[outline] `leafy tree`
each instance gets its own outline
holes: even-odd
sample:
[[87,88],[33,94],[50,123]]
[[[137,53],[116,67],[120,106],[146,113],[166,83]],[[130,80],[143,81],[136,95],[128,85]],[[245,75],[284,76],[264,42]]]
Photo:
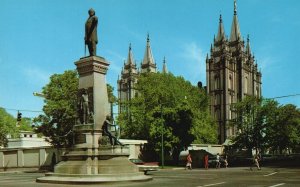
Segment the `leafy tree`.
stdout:
[[300,113],[299,109],[297,109],[295,105],[289,104],[285,105],[279,106],[278,105],[275,111],[272,115],[273,119],[270,120],[267,126],[267,133],[266,137],[268,142],[268,146],[274,151],[278,150],[281,155],[285,149],[290,149],[288,150],[295,149],[300,143]]
[[233,138],[234,145],[233,146],[238,149],[247,148],[249,157],[251,154],[251,150],[255,148],[257,152],[259,150],[263,150],[266,148],[276,151],[278,150],[280,154],[286,149],[295,149],[299,146],[300,142],[300,111],[295,106],[290,104],[279,106],[278,102],[272,100],[268,100],[258,99],[254,97],[247,97],[242,101],[233,105],[234,110],[238,113],[238,118],[231,123],[239,130],[238,135]]
[[31,118],[25,117],[23,117],[19,125],[18,130],[21,131],[32,131],[33,129],[31,123]]
[[[55,74],[50,77],[50,82],[43,88],[42,92],[45,96],[45,104],[43,108],[44,114],[39,116],[33,120],[37,125],[36,132],[40,133],[49,138],[49,142],[56,147],[68,147],[72,146],[73,142],[73,138],[72,129],[77,119],[77,102],[78,84],[79,78],[76,70],[69,70],[61,74]],[[110,101],[115,101],[115,97],[112,92],[114,88],[107,84],[108,88],[108,96]]]
[[77,98],[78,82],[78,76],[76,71],[67,70],[62,74],[55,74],[50,77],[50,82],[43,88],[42,92],[45,96],[45,104],[43,108],[45,115],[39,115],[34,121],[41,124],[37,127],[37,132],[41,133],[45,136],[50,138],[50,143],[56,147],[69,147],[72,143],[72,134],[68,132],[70,132],[72,128],[75,123],[76,117]]
[[16,126],[16,120],[13,116],[6,112],[6,110],[0,107],[0,146],[4,146],[3,147],[7,146],[7,134],[9,134],[15,137],[18,135],[18,130]]
[[208,116],[207,97],[204,91],[192,85],[181,77],[176,77],[172,74],[158,73],[141,74],[135,88],[138,92],[138,96],[132,99],[129,103],[120,103],[126,105],[127,111],[119,115],[118,121],[122,129],[122,133],[123,137],[135,139],[144,139],[148,140],[148,149],[157,151],[156,157],[151,157],[156,159],[161,148],[161,139],[163,133],[165,153],[172,152],[172,155],[175,162],[178,158],[179,152],[188,146],[193,142],[198,143],[216,143],[216,127],[212,121]]
[[256,152],[263,147],[264,143],[264,137],[265,119],[264,110],[262,106],[262,100],[252,96],[248,96],[240,102],[232,105],[233,110],[237,112],[237,118],[231,122],[231,125],[235,127],[238,131],[237,136],[233,137],[234,147],[242,149],[243,148],[247,149],[247,155],[251,157],[252,149],[256,148]]

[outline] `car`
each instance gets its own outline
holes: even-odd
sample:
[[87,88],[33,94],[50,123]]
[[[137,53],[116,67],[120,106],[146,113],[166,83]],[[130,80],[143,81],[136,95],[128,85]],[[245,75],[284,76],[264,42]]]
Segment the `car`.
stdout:
[[158,163],[159,162],[145,162],[140,159],[129,159],[130,161],[138,166],[139,170],[139,171],[144,172],[145,176],[146,175],[148,171],[158,171],[159,168]]

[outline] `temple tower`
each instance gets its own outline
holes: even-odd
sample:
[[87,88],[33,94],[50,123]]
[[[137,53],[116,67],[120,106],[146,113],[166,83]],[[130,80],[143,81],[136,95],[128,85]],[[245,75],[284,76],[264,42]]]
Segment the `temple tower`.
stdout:
[[230,120],[236,118],[236,114],[231,109],[230,104],[240,101],[248,95],[251,96],[261,97],[261,73],[257,68],[257,64],[251,50],[249,35],[247,38],[246,48],[244,42],[241,36],[240,28],[237,15],[237,8],[236,1],[234,1],[234,11],[231,29],[230,38],[228,39],[225,34],[222,17],[220,14],[217,36],[214,40],[210,50],[210,55],[207,55],[206,60],[206,70],[207,92],[211,99],[210,104],[210,110],[212,115],[217,122],[218,126],[219,143],[224,143],[227,138],[228,137],[236,135],[237,128],[228,126]]

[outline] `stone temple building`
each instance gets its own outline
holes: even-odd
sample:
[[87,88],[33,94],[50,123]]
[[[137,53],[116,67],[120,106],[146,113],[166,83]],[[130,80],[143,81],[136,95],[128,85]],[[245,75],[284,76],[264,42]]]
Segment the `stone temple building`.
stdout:
[[258,69],[257,64],[251,49],[249,35],[247,37],[247,41],[245,42],[241,34],[238,19],[236,1],[234,1],[234,11],[230,35],[229,38],[226,36],[223,24],[222,16],[220,14],[217,36],[214,37],[213,44],[211,44],[210,55],[207,55],[206,60],[206,76],[207,92],[210,97],[210,108],[211,114],[217,122],[218,126],[219,143],[224,143],[227,138],[236,134],[237,129],[228,125],[230,120],[236,118],[236,114],[229,108],[231,104],[240,101],[248,95],[251,96],[261,97],[261,80],[262,74]]
[[[217,35],[213,40],[213,44],[211,44],[210,55],[207,55],[206,60],[206,89],[210,99],[210,111],[213,118],[217,121],[218,127],[218,139],[220,144],[224,143],[228,137],[236,135],[238,129],[229,126],[229,122],[237,117],[235,113],[231,109],[231,104],[240,101],[248,95],[251,96],[261,97],[261,79],[262,75],[258,68],[253,52],[251,51],[249,35],[248,34],[246,42],[242,37],[238,20],[236,1],[234,0],[234,11],[230,35],[228,38],[226,35],[223,24],[222,16],[220,15]],[[119,107],[119,114],[127,110],[125,103],[137,95],[137,92],[134,87],[137,82],[137,78],[139,74],[149,72],[157,73],[156,64],[153,57],[150,45],[149,35],[148,34],[144,58],[142,61],[139,69],[136,64],[132,53],[131,45],[129,46],[128,57],[121,72],[121,77],[118,78],[118,97],[120,102]],[[164,58],[162,72],[168,72]]]
[[[144,57],[141,63],[140,68],[138,68],[134,59],[133,52],[132,53],[131,43],[129,46],[127,61],[125,62],[121,72],[121,77],[119,77],[117,82],[118,88],[118,97],[119,101],[120,101],[118,110],[119,114],[126,111],[126,102],[130,101],[133,98],[137,95],[137,91],[136,91],[134,86],[137,82],[137,78],[139,74],[144,73],[150,73],[148,72],[156,73],[157,71],[157,66],[153,57],[152,50],[151,50],[149,34],[148,34],[147,38],[146,47],[144,55]],[[165,59],[164,57],[162,72],[168,73],[166,72],[168,72]]]

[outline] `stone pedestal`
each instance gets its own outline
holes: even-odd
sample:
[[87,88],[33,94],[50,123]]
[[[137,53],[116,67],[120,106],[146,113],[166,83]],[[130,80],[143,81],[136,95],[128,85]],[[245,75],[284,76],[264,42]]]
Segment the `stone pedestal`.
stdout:
[[36,182],[53,183],[99,183],[106,182],[129,181],[143,181],[150,180],[153,178],[143,174],[143,172],[139,172],[138,167],[128,160],[129,152],[129,148],[127,147],[104,145],[98,143],[102,141],[102,126],[106,117],[109,113],[109,108],[106,82],[105,77],[109,64],[104,58],[96,56],[81,58],[79,61],[75,62],[79,75],[79,97],[81,96],[83,89],[87,91],[89,103],[89,110],[92,115],[92,120],[89,120],[87,124],[77,124],[73,126],[73,131],[75,143],[72,149],[71,149],[63,156],[62,161],[57,164],[54,168],[54,173],[47,173],[45,177],[38,178]]
[[94,122],[93,120],[94,126],[94,130],[101,130],[102,125],[105,119],[106,115],[110,114],[109,107],[106,81],[105,77],[109,64],[103,57],[93,56],[82,58],[74,64],[77,66],[77,70],[79,74],[79,91],[83,89],[87,89],[90,96],[90,103],[91,105],[90,109],[93,114]]
[[97,149],[87,148],[75,148],[67,154],[63,156],[63,160],[58,164],[55,167],[54,173],[47,173],[45,177],[41,177],[36,180],[37,182],[48,183],[72,183],[76,184],[81,183],[85,184],[110,182],[131,181],[147,181],[152,179],[152,177],[144,175],[144,173],[139,171],[137,166],[128,160],[129,152],[128,147],[114,146],[115,147],[107,146],[102,146]]

